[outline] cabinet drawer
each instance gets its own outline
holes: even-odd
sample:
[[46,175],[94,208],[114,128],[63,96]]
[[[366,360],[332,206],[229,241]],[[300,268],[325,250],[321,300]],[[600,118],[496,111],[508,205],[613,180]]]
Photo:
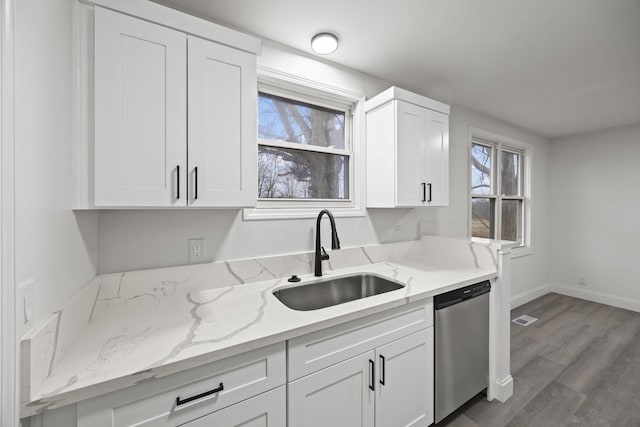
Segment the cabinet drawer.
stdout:
[[181,426],[182,427],[209,427],[214,426],[237,427],[286,427],[286,385],[241,402],[216,412],[197,419]]
[[433,303],[431,298],[416,304],[374,315],[351,322],[346,325],[340,325],[290,340],[288,345],[289,353],[288,363],[289,381],[293,380],[370,350],[378,346],[425,328],[433,324]]
[[[260,349],[207,365],[105,396],[78,403],[78,427],[161,426],[175,426],[203,416],[284,384],[286,376],[286,364],[285,345],[282,343]],[[222,390],[209,394],[207,392],[221,388]],[[183,403],[177,405],[177,397]],[[194,396],[202,396],[191,400]]]

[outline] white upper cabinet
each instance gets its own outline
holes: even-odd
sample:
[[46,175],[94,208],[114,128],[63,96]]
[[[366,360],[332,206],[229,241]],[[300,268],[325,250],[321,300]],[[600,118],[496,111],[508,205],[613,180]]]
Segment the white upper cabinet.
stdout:
[[186,179],[180,179],[186,170],[187,119],[186,114],[186,35],[161,26],[96,7],[95,15],[95,206],[164,206],[183,205],[186,198]]
[[[188,36],[188,85],[189,136],[188,149],[190,185],[189,206],[212,206],[233,207],[254,206],[257,200],[257,127],[256,56],[199,38]],[[253,127],[242,124],[251,123]]]
[[367,207],[383,207],[447,206],[449,202],[449,106],[392,86],[366,103],[367,117]]
[[80,4],[78,44],[79,120],[77,208],[212,207],[251,207],[257,203],[257,99],[256,54],[259,50],[259,41],[242,34],[150,2],[114,2],[110,0],[91,0],[97,4]]

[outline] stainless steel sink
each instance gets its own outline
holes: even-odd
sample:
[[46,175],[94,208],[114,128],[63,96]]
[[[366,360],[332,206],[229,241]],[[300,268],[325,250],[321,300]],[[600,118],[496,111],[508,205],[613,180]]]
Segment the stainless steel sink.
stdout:
[[306,285],[302,285],[278,290],[273,293],[282,303],[293,310],[306,311],[328,307],[404,288],[404,285],[371,274],[359,274],[350,276],[328,279]]

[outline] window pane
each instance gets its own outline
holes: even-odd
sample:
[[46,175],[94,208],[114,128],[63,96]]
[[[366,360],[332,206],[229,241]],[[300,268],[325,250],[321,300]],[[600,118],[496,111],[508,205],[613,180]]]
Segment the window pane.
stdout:
[[269,147],[260,145],[258,160],[259,171],[258,178],[258,198],[286,198],[309,199],[349,199],[349,156],[321,153],[302,150]]
[[302,144],[345,149],[345,113],[320,107],[264,93],[259,93],[258,104],[258,133],[260,139],[278,140]]
[[471,235],[474,237],[478,237],[494,239],[495,237],[495,223],[494,219],[495,205],[495,199],[483,198],[472,198],[472,226]]
[[506,151],[502,151],[501,156],[501,191],[502,195],[515,196],[520,196],[519,178],[520,172],[520,156],[519,154]]
[[492,194],[491,181],[491,175],[492,147],[474,143],[473,142],[471,150],[472,169],[471,170],[471,193],[474,195],[487,195]]
[[501,230],[501,239],[504,240],[522,242],[522,207],[523,203],[522,200],[502,200],[502,207]]

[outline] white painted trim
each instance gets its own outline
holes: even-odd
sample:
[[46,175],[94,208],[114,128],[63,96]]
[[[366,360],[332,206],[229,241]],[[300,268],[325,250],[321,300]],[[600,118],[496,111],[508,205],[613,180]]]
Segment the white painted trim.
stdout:
[[510,328],[511,314],[510,310],[511,298],[511,259],[510,248],[498,250],[498,277],[493,281],[490,297],[490,321],[489,344],[489,382],[487,392],[488,401],[496,399],[502,402],[506,401],[513,393],[513,389],[510,365]]
[[633,299],[586,289],[582,287],[578,288],[574,286],[565,285],[557,283],[550,283],[549,285],[550,292],[554,292],[559,294],[582,299],[611,306],[638,312],[640,312],[640,299]]
[[393,86],[368,100],[366,104],[366,112],[372,111],[392,100],[400,100],[431,110],[445,114],[450,115],[450,105],[420,95],[395,86]]
[[289,92],[293,92],[304,100],[312,103],[330,108],[347,109],[356,102],[366,96],[363,93],[352,91],[307,78],[299,76],[259,64],[257,68],[259,89],[264,90],[275,95],[281,95],[286,97]]
[[302,96],[309,102],[333,108],[339,106],[352,111],[351,127],[352,131],[350,148],[352,173],[351,194],[351,200],[341,201],[316,201],[312,200],[294,201],[259,200],[256,208],[243,208],[243,220],[267,220],[315,218],[319,210],[324,208],[329,209],[335,217],[362,217],[366,216],[365,199],[365,157],[365,98],[363,94],[328,85],[267,67],[258,66],[258,86],[267,88],[267,92],[278,95],[287,96],[287,92]]
[[518,246],[513,248],[512,247],[512,251],[511,258],[514,259],[522,257],[531,255],[533,254],[533,250],[529,247],[525,246]]
[[513,296],[511,302],[511,309],[513,309],[529,302],[535,299],[545,295],[551,292],[550,284],[544,284],[540,286]]
[[552,292],[589,301],[638,312],[640,312],[640,299],[633,299],[591,290],[580,287],[580,288],[573,286],[556,283],[547,283],[540,286],[516,295],[512,298],[511,305],[512,309]]
[[109,9],[186,33],[208,39],[214,42],[259,55],[261,49],[261,41],[257,38],[181,11],[146,0],[79,0],[84,3]]
[[[525,142],[480,128],[473,126],[469,126],[467,156],[467,193],[468,197],[467,214],[467,235],[471,237],[471,211],[472,207],[471,188],[471,148],[474,139],[479,139],[484,141],[488,144],[494,144],[496,149],[500,149],[504,146],[521,150],[524,158],[523,169],[523,184],[522,188],[523,208],[523,240],[524,244],[522,251],[517,251],[513,254],[513,258],[532,254],[531,212],[532,178],[531,173],[532,169],[534,154],[533,146]],[[501,209],[497,208],[495,222],[496,220],[496,230],[500,232],[501,214]],[[497,180],[497,175],[491,179],[495,180],[492,185],[497,186],[495,193],[498,194],[500,189]],[[495,154],[492,162],[494,166],[497,161],[497,156]]]
[[18,369],[16,321],[15,310],[15,237],[14,218],[15,212],[14,191],[14,150],[15,144],[14,121],[14,73],[15,69],[14,48],[14,22],[15,0],[0,0],[0,90],[1,94],[0,115],[1,126],[0,143],[0,231],[1,235],[0,256],[0,318],[1,322],[0,337],[0,426],[16,426],[18,422],[17,398],[19,394],[17,373]]
[[508,400],[513,394],[514,383],[513,378],[510,374],[507,378],[501,380],[496,378],[493,389],[494,391],[493,397],[499,401],[504,402]]

